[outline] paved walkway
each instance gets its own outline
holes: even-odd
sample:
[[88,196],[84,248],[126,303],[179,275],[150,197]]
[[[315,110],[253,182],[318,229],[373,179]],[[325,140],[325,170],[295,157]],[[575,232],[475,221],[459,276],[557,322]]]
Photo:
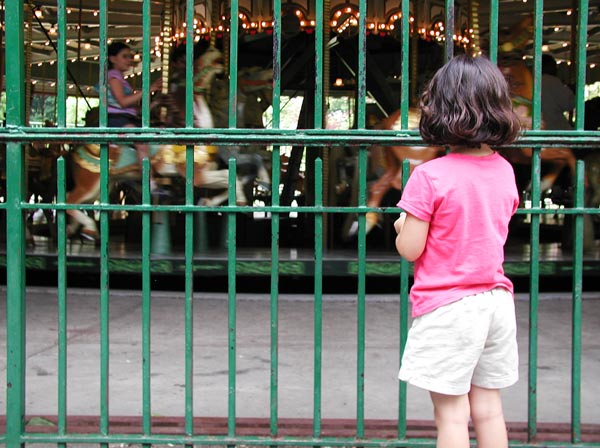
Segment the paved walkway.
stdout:
[[[313,307],[311,295],[282,295],[280,299],[279,390],[279,417],[312,418],[313,351]],[[538,417],[540,422],[568,422],[570,417],[571,326],[570,297],[566,294],[543,294],[539,306]],[[323,418],[354,418],[356,395],[356,308],[353,296],[326,295],[323,307]],[[195,366],[194,370],[195,416],[227,416],[227,303],[225,294],[197,293],[194,305]],[[270,335],[268,294],[252,295],[238,295],[237,324],[238,349],[237,370],[237,414],[241,417],[268,417],[269,411]],[[152,414],[158,416],[179,416],[184,414],[184,362],[183,293],[156,292],[152,298]],[[396,295],[374,295],[367,298],[366,375],[365,406],[367,418],[397,418],[399,305]],[[99,413],[99,291],[72,289],[68,295],[68,414],[73,415],[93,415]],[[112,291],[110,301],[110,415],[141,415],[141,297],[138,291]],[[26,392],[27,414],[57,414],[57,310],[56,289],[31,287],[27,293],[27,379]],[[600,423],[600,407],[597,402],[600,391],[600,341],[598,334],[600,319],[600,293],[585,293],[583,308],[582,423]],[[527,395],[528,303],[526,295],[518,295],[517,302],[521,359],[521,381],[504,393],[506,417],[510,421],[527,421]],[[426,392],[408,387],[408,419],[432,419],[432,409]],[[6,383],[6,333],[0,331],[0,383]],[[6,289],[0,287],[0,328],[5,328]],[[0,392],[0,410],[5,410],[5,393]]]

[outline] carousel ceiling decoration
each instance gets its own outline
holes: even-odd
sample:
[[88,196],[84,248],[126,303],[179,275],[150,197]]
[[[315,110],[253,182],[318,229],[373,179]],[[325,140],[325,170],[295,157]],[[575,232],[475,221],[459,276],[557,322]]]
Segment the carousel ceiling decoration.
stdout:
[[[99,44],[98,37],[100,13],[97,0],[65,0],[67,17],[67,34],[66,38],[68,62],[75,64],[80,73],[99,63]],[[24,23],[31,51],[29,63],[33,69],[33,76],[39,79],[44,78],[43,71],[52,72],[56,61],[56,54],[53,43],[57,41],[57,0],[32,0],[27,6],[32,7],[30,19]],[[571,32],[576,14],[570,3],[563,0],[544,0],[543,51],[552,53],[559,63],[568,65],[572,56]],[[107,15],[109,41],[120,40],[130,44],[133,50],[135,61],[141,62],[143,23],[141,0],[109,0]],[[171,47],[184,41],[188,25],[181,17],[185,17],[184,11],[180,12],[180,19],[172,21],[169,26],[163,26],[165,0],[152,0],[150,14],[152,43],[150,52],[152,71],[162,70],[165,47]],[[238,22],[241,37],[273,33],[272,0],[240,0]],[[375,0],[369,3],[367,22],[367,33],[374,35],[399,37],[402,24],[401,1]],[[196,0],[194,24],[194,40],[219,38],[229,31],[230,21],[224,6],[215,17],[210,9],[214,0]],[[300,32],[313,33],[315,28],[314,5],[304,0],[284,1],[282,3],[282,33],[284,38]],[[409,20],[411,36],[442,43],[445,39],[443,15],[425,20],[430,13],[423,13],[425,3],[412,2]],[[358,31],[359,9],[353,2],[331,0],[331,10],[328,26],[341,38],[354,36]],[[476,42],[486,43],[488,39],[489,1],[481,1],[478,11],[478,33],[472,26],[456,23],[453,38],[455,44],[466,49],[477,49]],[[588,69],[600,69],[600,2],[592,0],[589,6],[587,55]],[[533,2],[525,0],[500,0],[500,31],[509,29],[533,11]],[[525,58],[530,58],[533,53],[531,37],[522,50]],[[432,0],[428,3],[443,10],[445,1]],[[140,68],[134,67],[129,76],[138,76],[141,72],[141,64]],[[457,9],[468,2],[456,1]],[[414,11],[415,4],[419,11]]]

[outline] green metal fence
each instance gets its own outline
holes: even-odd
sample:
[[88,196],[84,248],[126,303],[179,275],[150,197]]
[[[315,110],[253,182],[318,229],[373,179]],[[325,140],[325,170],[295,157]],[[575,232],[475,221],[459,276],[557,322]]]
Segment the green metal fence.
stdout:
[[[401,132],[366,130],[366,0],[359,0],[359,51],[357,81],[357,129],[346,131],[323,130],[325,23],[323,2],[315,2],[315,78],[314,129],[292,131],[280,129],[281,86],[280,71],[274,70],[273,130],[247,130],[235,128],[236,96],[229,96],[229,129],[193,129],[191,101],[187,101],[185,129],[155,129],[149,127],[148,95],[144,95],[142,128],[122,132],[107,128],[105,87],[101,87],[100,127],[96,128],[66,128],[66,39],[66,1],[58,0],[58,128],[47,129],[25,127],[24,61],[24,0],[5,2],[7,62],[6,66],[7,124],[0,132],[0,141],[6,143],[7,201],[0,208],[7,215],[7,398],[5,434],[0,434],[0,443],[12,448],[28,443],[55,443],[63,448],[70,443],[91,443],[103,446],[116,443],[197,445],[435,446],[433,438],[408,438],[405,383],[400,384],[397,433],[393,438],[366,437],[365,413],[365,337],[366,251],[365,214],[370,211],[393,214],[398,211],[367,208],[367,158],[369,145],[422,144],[417,133],[408,129],[409,85],[409,52],[403,51],[401,85]],[[193,203],[193,144],[246,145],[254,143],[274,145],[272,185],[280,185],[280,145],[301,144],[310,148],[349,144],[359,148],[359,183],[358,206],[348,207],[324,206],[322,161],[315,161],[315,205],[298,207],[281,206],[279,189],[273,188],[272,204],[257,209],[271,213],[271,334],[269,435],[239,435],[236,426],[236,214],[248,212],[250,208],[235,205],[235,161],[229,161],[229,205],[209,208]],[[528,131],[516,146],[534,147],[532,170],[532,208],[517,212],[531,214],[530,314],[527,441],[512,441],[510,446],[600,446],[600,440],[582,443],[581,402],[581,318],[584,216],[600,213],[597,208],[584,208],[584,163],[578,161],[574,206],[563,211],[574,219],[571,404],[564,409],[571,414],[570,442],[548,442],[538,433],[537,410],[537,355],[540,217],[553,211],[535,205],[540,203],[540,147],[593,147],[600,144],[600,132],[583,130],[583,122],[588,0],[578,0],[577,49],[577,102],[576,131],[541,131],[540,95],[543,0],[535,1],[533,131]],[[281,437],[278,413],[278,318],[280,217],[292,211],[312,215],[314,222],[314,403],[312,432],[305,437]],[[322,429],[322,319],[324,214],[358,214],[359,229],[356,248],[358,257],[356,383],[356,420],[352,437],[324,437]],[[194,214],[203,211],[218,211],[226,214],[228,270],[228,337],[229,365],[227,435],[198,434],[194,428],[193,340]],[[151,401],[151,353],[150,330],[151,268],[151,214],[159,211],[185,214],[185,430],[178,436],[153,433]],[[67,273],[66,210],[73,209],[96,210],[100,216],[100,359],[100,410],[98,431],[90,434],[71,433],[67,429]],[[110,293],[109,254],[109,213],[124,209],[142,213],[142,259],[143,309],[141,321],[143,366],[141,380],[143,385],[142,430],[135,434],[112,434],[109,427],[109,297]],[[58,230],[58,378],[57,429],[51,433],[34,433],[25,431],[25,371],[26,367],[25,306],[25,231],[24,212],[34,207],[56,209]],[[126,143],[147,141],[186,144],[186,197],[183,205],[152,205],[149,186],[150,164],[144,161],[142,204],[123,206],[109,203],[108,176],[108,143]],[[70,205],[66,203],[65,161],[58,160],[57,203],[31,205],[25,200],[24,145],[31,142],[47,142],[96,143],[101,145],[101,192],[99,205]],[[399,260],[400,352],[405,344],[408,320],[409,263]],[[238,0],[230,1],[230,92],[237,92],[238,28]],[[274,1],[273,67],[281,68],[281,1]],[[149,93],[150,13],[144,14],[143,91]],[[106,60],[107,20],[108,0],[99,0],[100,60]],[[498,0],[491,0],[490,56],[495,62],[498,51]],[[453,42],[454,2],[446,0],[446,42]],[[409,1],[402,1],[402,42],[409,43]],[[187,0],[187,23],[193,23],[194,0]],[[193,95],[192,72],[187,71],[187,98]],[[100,70],[100,86],[106,86],[106,70]],[[187,27],[187,42],[193,42],[193,28]],[[445,57],[453,57],[453,45],[447,45]],[[144,0],[141,7],[149,13],[151,0]],[[191,43],[186,52],[189,61],[193,57]]]

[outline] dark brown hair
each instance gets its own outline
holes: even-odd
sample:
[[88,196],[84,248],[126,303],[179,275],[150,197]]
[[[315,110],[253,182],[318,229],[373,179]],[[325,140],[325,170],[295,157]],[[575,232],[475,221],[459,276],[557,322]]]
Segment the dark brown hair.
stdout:
[[510,144],[516,139],[520,130],[520,122],[512,107],[508,86],[500,70],[485,57],[473,57],[466,55],[460,55],[453,58],[436,73],[421,96],[421,114],[419,129],[424,142],[434,145],[454,145],[472,147],[478,147],[483,143],[493,146]]
[[107,47],[107,51],[108,61],[107,60],[108,69],[112,69],[113,65],[109,58],[112,56],[116,56],[122,51],[126,49],[132,50],[131,49],[131,47],[123,42],[118,41],[112,43]]

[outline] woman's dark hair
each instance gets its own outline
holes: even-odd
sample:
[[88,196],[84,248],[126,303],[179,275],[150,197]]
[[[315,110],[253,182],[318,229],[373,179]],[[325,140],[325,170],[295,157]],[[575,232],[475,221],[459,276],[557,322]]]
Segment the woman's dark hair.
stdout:
[[483,143],[494,146],[510,144],[516,139],[520,130],[520,121],[513,110],[507,82],[498,68],[486,58],[482,57],[475,58],[467,55],[460,55],[453,58],[436,73],[421,96],[421,114],[419,129],[424,142],[434,145],[454,145],[472,147],[478,147]]
[[130,51],[131,47],[130,46],[122,42],[117,41],[110,44],[107,48],[108,61],[107,64],[109,69],[113,69],[113,65],[110,60],[110,57],[118,55],[121,51],[125,49],[129,49]]

